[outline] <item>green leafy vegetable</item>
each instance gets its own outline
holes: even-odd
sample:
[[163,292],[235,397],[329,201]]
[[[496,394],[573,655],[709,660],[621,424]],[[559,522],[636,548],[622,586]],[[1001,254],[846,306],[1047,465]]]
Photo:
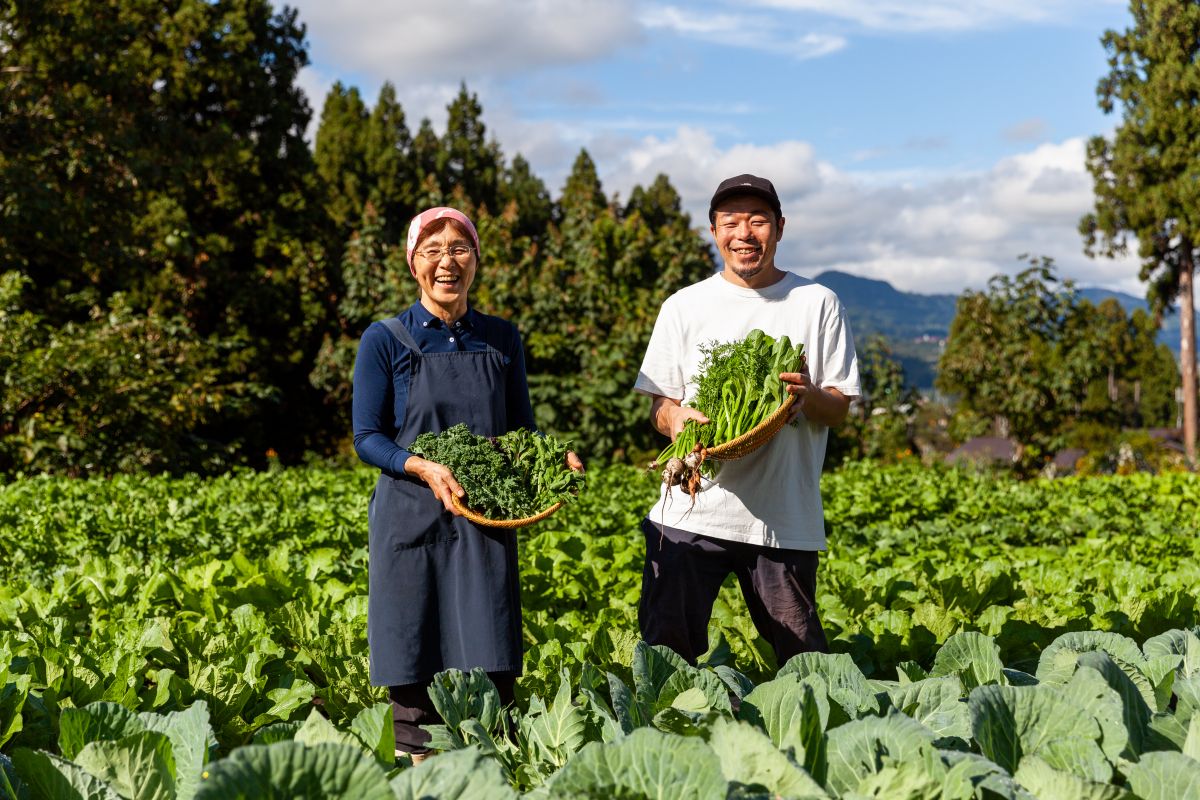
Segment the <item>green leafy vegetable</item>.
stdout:
[[414,454],[448,467],[465,491],[467,504],[478,513],[493,519],[507,519],[531,516],[558,502],[570,502],[583,485],[583,475],[568,468],[565,460],[570,445],[550,436],[543,436],[524,429],[519,429],[494,437],[478,436],[461,423],[438,434],[426,433],[419,436],[408,449]]
[[697,384],[697,394],[689,404],[709,418],[705,425],[690,419],[674,441],[663,450],[650,469],[664,466],[663,481],[669,487],[682,484],[687,492],[694,497],[702,474],[712,477],[717,471],[717,462],[705,458],[705,450],[742,436],[769,418],[787,398],[786,384],[779,377],[781,373],[801,371],[804,363],[804,344],[793,345],[786,335],[776,339],[755,328],[742,340],[726,343],[710,342],[700,347],[703,354],[699,375],[693,379]]

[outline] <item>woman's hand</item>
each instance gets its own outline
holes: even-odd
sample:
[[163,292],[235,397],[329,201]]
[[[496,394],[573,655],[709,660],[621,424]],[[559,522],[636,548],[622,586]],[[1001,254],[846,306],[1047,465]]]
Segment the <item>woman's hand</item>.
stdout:
[[566,465],[573,471],[581,473],[585,470],[582,460],[572,451],[568,451],[566,455]]
[[465,493],[448,468],[438,463],[415,456],[410,456],[406,461],[404,467],[406,473],[423,481],[428,485],[435,495],[443,504],[446,510],[457,516],[462,516],[454,504],[452,498],[463,498]]

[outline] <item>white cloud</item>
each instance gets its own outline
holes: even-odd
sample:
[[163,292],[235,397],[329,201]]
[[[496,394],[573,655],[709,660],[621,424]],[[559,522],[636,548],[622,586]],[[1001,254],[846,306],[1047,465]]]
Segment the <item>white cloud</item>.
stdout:
[[500,76],[547,65],[586,62],[637,40],[641,33],[634,19],[632,0],[610,0],[601,4],[585,0],[461,0],[450,7],[411,0],[343,0],[337,4],[315,0],[294,1],[308,27],[314,60],[338,64],[341,69],[379,80],[390,79],[396,82],[434,78],[477,82],[481,78]]
[[740,13],[736,14],[699,12],[693,8],[685,9],[675,6],[649,6],[639,16],[640,23],[649,30],[664,29],[678,35],[720,45],[760,50],[788,56],[801,60],[821,57],[842,50],[848,44],[843,36],[813,32],[793,32],[780,20],[763,15],[756,17]]
[[1003,160],[984,171],[953,176],[937,175],[918,181],[885,174],[846,172],[820,160],[810,144],[797,141],[720,148],[707,132],[683,127],[670,139],[651,137],[609,148],[598,161],[607,190],[626,196],[634,184],[650,182],[661,171],[670,176],[698,227],[707,226],[707,204],[713,188],[727,176],[747,171],[770,177],[779,191],[787,221],[779,263],[807,275],[833,269],[887,281],[902,290],[930,293],[959,293],[965,288],[981,288],[997,273],[1015,274],[1026,265],[1016,258],[1024,253],[1054,257],[1062,275],[1084,285],[1097,285],[1141,295],[1136,260],[1092,260],[1083,255],[1077,221],[1092,205],[1091,180],[1084,166],[1085,141],[1079,138],[1043,146]]
[[[684,91],[667,104],[627,95],[590,75],[543,68],[603,59],[626,47],[655,47],[658,33],[706,43],[695,49],[708,52],[717,44],[788,54],[780,63],[833,52],[846,41],[825,31],[949,31],[1060,18],[1083,7],[1083,0],[930,0],[922,5],[899,0],[750,0],[757,8],[736,12],[689,0],[615,0],[604,4],[580,0],[466,0],[449,12],[413,2],[349,0],[337,5],[300,0],[301,18],[307,21],[314,63],[299,76],[317,117],[333,77],[358,87],[370,106],[383,80],[393,80],[412,131],[427,116],[439,132],[445,127],[445,109],[463,79],[485,102],[488,134],[497,138],[509,160],[520,152],[556,196],[580,148],[588,148],[609,192],[626,198],[635,183],[648,184],[659,172],[669,175],[698,227],[707,227],[707,200],[720,179],[749,170],[770,177],[779,189],[789,221],[780,257],[796,270],[812,274],[833,268],[890,281],[900,289],[949,293],[983,286],[992,274],[1019,271],[1018,253],[1055,256],[1065,277],[1140,294],[1135,258],[1118,262],[1086,259],[1076,226],[1092,203],[1091,181],[1084,168],[1082,138],[1043,144],[979,170],[964,171],[944,162],[938,169],[869,170],[873,159],[915,149],[938,149],[950,141],[946,137],[907,141],[886,151],[861,150],[849,161],[856,169],[835,168],[803,140],[725,145],[749,136],[734,115],[762,112],[743,97],[714,115],[706,104],[716,101]],[[1045,132],[1032,117],[1007,129],[1008,140],[1019,141]],[[676,121],[708,116],[703,128],[678,125]],[[637,139],[630,127],[655,134]]]
[[1117,5],[1122,0],[926,0],[922,2],[907,0],[752,0],[753,4],[783,11],[804,12],[846,21],[868,29],[891,32],[959,31],[1013,24],[1059,20],[1097,5]]

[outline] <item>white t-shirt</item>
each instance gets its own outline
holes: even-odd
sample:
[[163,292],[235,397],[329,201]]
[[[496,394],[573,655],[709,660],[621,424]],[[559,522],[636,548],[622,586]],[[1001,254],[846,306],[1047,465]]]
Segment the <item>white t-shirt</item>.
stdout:
[[[731,283],[718,274],[676,292],[662,304],[634,390],[689,402],[695,395],[703,343],[738,341],[757,328],[774,337],[786,334],[793,343],[803,342],[810,376],[815,385],[851,396],[860,395],[858,366],[852,336],[844,308],[832,290],[791,272],[765,289],[748,289]],[[694,504],[682,487],[673,487],[668,500],[665,486],[649,515],[650,520],[673,528],[721,539],[798,550],[824,550],[826,546],[819,482],[829,429],[800,416],[794,425],[785,426],[772,440],[746,457],[723,463],[715,480],[704,479]]]

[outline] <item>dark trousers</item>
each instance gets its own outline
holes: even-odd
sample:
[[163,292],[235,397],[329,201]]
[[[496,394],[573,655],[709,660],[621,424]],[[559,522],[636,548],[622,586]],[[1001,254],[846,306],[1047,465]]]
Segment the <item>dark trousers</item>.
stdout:
[[[428,693],[429,682],[388,687],[389,698],[392,704],[396,749],[407,753],[422,754],[430,752],[427,745],[431,738],[429,733],[419,726],[442,724],[443,720],[437,712]],[[502,706],[513,704],[516,672],[494,672],[487,674],[498,690]]]
[[818,552],[783,549],[716,539],[659,525],[647,519],[641,523],[647,546],[638,616],[642,636],[647,643],[666,645],[694,664],[708,649],[707,630],[712,608],[724,580],[731,572],[737,577],[756,630],[773,646],[779,666],[796,654],[809,651],[828,652],[828,644],[817,614],[815,593]]

